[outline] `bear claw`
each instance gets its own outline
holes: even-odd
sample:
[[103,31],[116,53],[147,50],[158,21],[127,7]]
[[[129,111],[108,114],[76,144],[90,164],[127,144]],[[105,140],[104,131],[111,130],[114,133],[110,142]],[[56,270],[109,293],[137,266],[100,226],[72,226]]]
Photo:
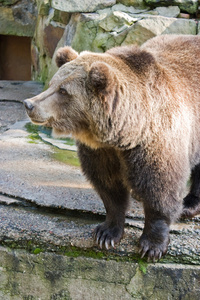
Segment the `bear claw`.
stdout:
[[147,239],[143,239],[145,238],[143,236],[140,241],[140,245],[139,252],[141,254],[141,258],[144,258],[142,257],[147,256],[147,260],[148,262],[152,261],[155,262],[161,259],[161,257],[165,255],[166,254],[169,242],[169,239],[165,239],[167,240],[162,243],[158,244],[152,242]]
[[111,244],[114,249],[115,247],[115,245],[114,240],[111,240]]
[[141,253],[141,258],[144,258],[146,254],[147,256],[147,260],[148,262],[152,261],[155,262],[161,259],[161,257],[165,254],[159,249],[155,249],[155,250],[147,248],[149,247],[143,248],[141,247],[139,250],[140,255]]
[[123,234],[123,230],[121,228],[117,227],[110,227],[105,223],[102,224],[97,226],[95,229],[93,234],[95,242],[101,249],[104,247],[108,250],[110,247],[115,248],[115,244],[119,242],[121,239]]

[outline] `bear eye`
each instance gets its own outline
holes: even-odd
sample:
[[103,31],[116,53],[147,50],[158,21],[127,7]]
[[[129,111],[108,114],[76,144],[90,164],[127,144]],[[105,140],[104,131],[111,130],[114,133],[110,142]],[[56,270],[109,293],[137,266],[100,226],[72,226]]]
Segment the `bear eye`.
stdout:
[[60,94],[64,95],[68,95],[68,93],[66,89],[62,87],[60,87],[59,92]]

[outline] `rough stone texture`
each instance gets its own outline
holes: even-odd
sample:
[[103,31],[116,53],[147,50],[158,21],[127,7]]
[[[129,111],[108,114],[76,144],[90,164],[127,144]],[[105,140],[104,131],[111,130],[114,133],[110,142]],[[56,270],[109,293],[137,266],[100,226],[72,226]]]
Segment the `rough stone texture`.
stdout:
[[31,49],[32,59],[33,63],[32,76],[33,79],[38,80],[45,82],[49,71],[49,66],[51,65],[51,61],[55,50],[59,41],[62,37],[65,27],[69,20],[69,14],[60,12],[54,9],[51,9],[49,15],[42,14],[38,16],[37,20],[37,24],[36,28],[32,42]]
[[118,2],[122,4],[127,6],[131,6],[141,8],[146,8],[147,6],[145,4],[144,0],[118,0],[115,2],[119,3]]
[[97,299],[128,299],[132,299],[130,294],[126,290],[126,286],[130,281],[135,272],[136,266],[131,264],[112,261],[109,262],[82,257],[78,258],[72,258],[49,253],[36,255],[30,254],[23,251],[16,251],[10,252],[1,246],[0,250],[1,256],[0,260],[1,270],[0,280],[1,278],[0,293],[2,299],[25,299],[40,299],[44,300],[55,299],[86,299],[90,300]]
[[[138,14],[144,12],[148,10],[148,8],[146,7],[142,9],[137,7],[129,6],[128,7],[124,5],[120,4],[115,4],[117,5],[112,6],[111,11],[121,11],[127,13],[134,14]],[[101,9],[100,11],[97,12],[100,13],[101,13]],[[103,13],[106,10],[102,10]]]
[[52,23],[45,27],[44,32],[44,47],[47,52],[47,55],[51,57],[52,58],[56,47],[64,32],[64,28],[60,26],[57,26],[59,25],[55,23],[57,22],[52,22]]
[[[136,273],[131,280],[129,285],[127,286],[127,290],[133,297],[133,299],[141,300],[144,299],[191,299],[195,299],[197,300],[200,295],[199,284],[199,275],[200,267],[194,268],[194,269],[190,266],[175,266],[168,264],[164,265],[156,266],[152,265],[147,268],[145,276],[138,268],[136,271]],[[187,276],[189,272],[190,276]],[[166,291],[166,286],[167,288],[168,291]]]
[[[0,2],[0,12],[1,10],[0,17],[0,34],[9,35],[25,36],[32,37],[34,33],[36,23],[37,11],[37,7],[34,0],[23,0],[19,1],[5,1],[1,4]],[[5,6],[10,4],[14,4],[10,6]],[[4,6],[1,5],[6,5]]]
[[115,4],[116,2],[116,0],[92,0],[94,1],[88,0],[81,1],[79,0],[52,0],[51,4],[53,8],[67,12],[93,12],[97,10],[102,8],[111,6]]
[[[19,1],[11,0],[0,0],[0,7],[1,11],[0,18],[0,34],[33,36],[31,48],[32,64],[32,79],[45,82],[45,86],[57,69],[53,60],[55,56],[55,52],[58,46],[70,45],[78,51],[87,50],[98,52],[102,52],[114,46],[124,45],[135,43],[140,45],[148,39],[156,35],[168,33],[187,34],[197,34],[197,28],[198,26],[188,13],[193,14],[198,12],[198,1],[176,0],[169,1],[153,0],[113,0],[79,1],[75,0],[71,1],[43,0],[32,1],[23,0]],[[187,11],[187,15],[182,13]]]
[[179,19],[160,17],[162,16],[155,17],[151,16],[153,17],[142,18],[144,19],[140,20],[129,30],[127,35],[122,44],[123,45],[127,45],[131,43],[136,43],[140,45],[150,38],[162,34],[191,34],[195,35],[196,33],[196,24],[194,20]]
[[175,5],[179,6],[182,11],[185,11],[189,13],[193,14],[197,11],[198,7],[198,0],[190,0],[192,1],[184,0],[171,0],[173,1],[165,0],[144,0],[147,5],[154,6],[164,6]]
[[101,20],[100,19],[99,25],[102,29],[108,32],[110,31],[114,31],[117,33],[121,31],[123,26],[124,30],[126,26],[127,28],[132,25],[132,24],[138,20],[137,18],[134,18],[127,14],[121,11],[115,11],[110,15],[109,15]]
[[107,14],[81,14],[72,18],[67,27],[73,28],[74,34],[71,40],[68,39],[65,43],[70,45],[78,51],[89,50],[98,52],[102,52],[112,47],[120,45],[127,45],[133,43],[140,45],[149,39],[157,35],[164,34],[196,34],[197,26],[195,21],[193,20],[170,18],[159,16],[128,14],[124,12],[114,11]]
[[155,10],[158,14],[159,15],[166,17],[176,18],[180,14],[180,10],[178,6],[171,6],[167,7],[157,7]]
[[[149,39],[157,35],[164,34],[191,34],[195,35],[197,32],[197,25],[194,19],[174,18],[179,14],[180,10],[177,6],[161,7],[156,8],[154,11],[147,11],[147,8],[135,7],[128,7],[120,3],[108,8],[99,10],[95,13],[73,13],[70,20],[65,28],[65,32],[57,45],[56,49],[65,45],[70,45],[79,52],[86,50],[97,52],[103,52],[112,47],[122,45],[126,45],[134,43],[140,45]],[[43,72],[47,78],[46,83],[50,80],[53,75],[57,70],[55,63],[55,51],[50,65],[48,70],[42,65]]]
[[49,10],[51,6],[50,5],[50,1],[48,0],[37,0],[38,14],[39,15],[47,15],[49,14]]
[[4,5],[12,5],[18,2],[18,0],[1,0],[0,3],[2,3]]
[[129,262],[117,262],[113,260],[108,261],[83,257],[69,257],[52,253],[41,253],[36,255],[20,250],[16,250],[10,251],[4,247],[0,247],[0,264],[1,268],[0,279],[0,297],[5,300],[12,299],[40,299],[47,300],[51,299],[90,300],[96,299],[101,300],[128,300],[133,299],[137,300],[148,299],[169,299],[198,300],[200,296],[199,286],[200,274],[200,266],[188,266],[182,265],[176,266],[169,264],[145,265],[143,266],[137,263]]

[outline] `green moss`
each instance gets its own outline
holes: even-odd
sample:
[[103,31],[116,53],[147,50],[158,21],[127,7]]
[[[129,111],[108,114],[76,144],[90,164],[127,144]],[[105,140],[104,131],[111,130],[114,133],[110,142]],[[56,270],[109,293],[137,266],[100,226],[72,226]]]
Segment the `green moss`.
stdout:
[[43,251],[43,250],[39,248],[35,248],[33,251],[33,254],[38,254],[45,251]]
[[[9,240],[1,241],[0,245],[5,246],[11,249],[23,249],[30,253],[34,254],[38,254],[46,252],[50,252],[74,258],[80,257],[84,257],[101,260],[101,259],[109,261],[110,260],[114,260],[118,262],[123,262],[138,263],[138,268],[141,273],[145,275],[147,273],[147,269],[149,264],[145,259],[147,258],[141,259],[138,254],[134,254],[130,256],[125,255],[123,256],[111,251],[101,250],[91,248],[87,249],[83,249],[73,246],[60,246],[52,244],[46,243],[40,243],[40,241],[34,240],[23,240],[15,241]],[[189,265],[199,265],[199,258],[197,257],[171,257],[170,255],[166,255],[163,259],[158,262],[161,263],[179,263]]]
[[65,251],[64,255],[67,256],[76,258],[77,257],[82,256],[91,258],[96,259],[101,259],[106,258],[106,254],[102,252],[95,252],[95,251],[90,249],[89,251],[88,249],[86,250],[80,249],[76,247],[71,247],[69,250]]
[[30,135],[28,135],[28,139],[29,139],[28,143],[32,143],[37,144],[38,142],[38,136],[34,134]]
[[139,270],[144,274],[146,274],[147,270],[148,263],[141,259],[138,260]]
[[65,144],[67,145],[71,145],[72,146],[76,144],[74,140],[70,138],[66,138],[65,141],[66,141]]
[[50,7],[50,5],[48,1],[40,1],[42,0],[38,1],[37,6],[38,4],[38,11],[39,15],[46,16],[48,16]]
[[54,154],[53,152],[52,157],[58,161],[62,162],[69,165],[76,166],[80,166],[80,163],[78,159],[77,153],[73,151],[58,149],[60,148],[55,148],[54,150]]
[[[60,149],[56,147],[51,144],[52,147],[54,147],[54,150],[52,154],[52,158],[65,164],[74,166],[79,167],[80,163],[76,152],[67,150]],[[26,130],[30,133],[28,136],[29,143],[33,143],[35,144],[42,140],[39,135],[39,131],[44,133],[49,137],[51,137],[51,129],[40,126],[35,125],[31,123],[27,123],[25,126]],[[61,139],[63,140],[63,144],[70,145],[70,146],[75,145],[75,141],[73,139],[69,138],[64,138],[66,139]],[[49,144],[48,142],[43,141],[44,143],[48,143]]]
[[30,133],[36,135],[38,135],[39,138],[38,131],[38,126],[31,123],[27,123],[25,126],[26,130]]
[[28,143],[30,143],[37,144],[40,139],[38,132],[38,126],[31,123],[27,123],[25,126],[26,130],[30,133],[28,136]]

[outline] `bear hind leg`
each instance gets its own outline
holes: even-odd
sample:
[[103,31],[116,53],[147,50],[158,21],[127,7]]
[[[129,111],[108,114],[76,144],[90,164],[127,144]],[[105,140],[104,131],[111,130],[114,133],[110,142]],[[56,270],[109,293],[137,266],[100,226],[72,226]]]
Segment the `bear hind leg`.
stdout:
[[188,195],[183,199],[183,211],[181,217],[184,218],[191,218],[198,214],[200,214],[200,164],[198,164],[193,170],[191,176],[191,182],[192,180],[190,191]]
[[[182,199],[180,198],[182,187],[185,186],[187,170],[188,168],[177,159],[176,164],[177,170],[175,170],[174,165],[164,157],[158,155],[150,157],[151,150],[144,149],[140,146],[127,153],[124,157],[129,170],[128,179],[134,194],[140,199],[142,199],[143,203],[145,218],[145,223],[143,231],[139,241],[139,251],[142,257],[146,256],[150,260],[157,261],[167,252],[169,241],[169,235],[170,225],[179,218],[182,211]],[[168,153],[169,152],[163,150],[163,154]],[[181,168],[183,165],[186,169]]]
[[78,153],[83,171],[86,176],[92,184],[104,203],[106,211],[106,221],[96,227],[93,234],[95,241],[98,246],[107,248],[113,247],[120,242],[124,232],[125,214],[128,206],[129,198],[129,192],[123,181],[123,172],[120,160],[115,150],[102,148],[94,150],[82,144],[78,144]]
[[147,255],[149,261],[153,260],[153,262],[160,259],[162,256],[166,254],[168,248],[169,240],[169,228],[171,221],[169,217],[163,215],[157,211],[156,211],[147,205],[144,204],[145,218],[145,224],[144,229],[139,241],[139,253],[141,254],[141,258],[142,258]]

